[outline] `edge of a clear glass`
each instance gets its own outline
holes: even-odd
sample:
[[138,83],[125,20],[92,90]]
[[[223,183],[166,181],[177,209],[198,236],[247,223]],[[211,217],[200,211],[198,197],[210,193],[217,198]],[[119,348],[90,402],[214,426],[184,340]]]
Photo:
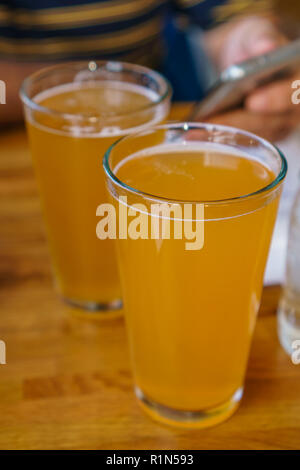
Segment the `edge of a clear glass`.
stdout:
[[[105,114],[100,117],[94,116],[86,116],[74,113],[66,113],[54,110],[41,105],[34,101],[34,97],[30,98],[28,95],[28,86],[35,80],[50,72],[64,68],[81,67],[86,68],[91,61],[73,61],[44,67],[25,78],[21,85],[19,93],[20,98],[24,105],[29,107],[35,111],[54,116],[61,117],[66,120],[79,121],[88,121],[92,120],[94,124],[96,118],[99,122],[105,119],[113,119],[117,117],[115,114]],[[103,60],[95,61],[98,67],[114,63],[120,65],[125,71],[132,72],[136,71],[150,75],[165,84],[165,90],[163,94],[159,95],[159,99],[128,113],[124,113],[123,116],[130,116],[150,109],[164,102],[167,98],[172,96],[172,88],[170,83],[162,74],[157,71],[144,66],[127,62]]]
[[132,134],[122,137],[112,144],[105,153],[102,162],[106,174],[116,185],[136,195],[142,196],[148,200],[159,201],[177,204],[182,204],[186,203],[195,204],[202,204],[211,206],[225,204],[229,204],[241,202],[247,199],[256,197],[277,187],[284,179],[286,175],[288,166],[287,161],[283,153],[274,145],[253,133],[234,127],[224,125],[220,125],[205,123],[181,122],[183,123],[171,123],[148,128],[147,131],[154,131],[164,129],[182,130],[184,132],[195,129],[218,130],[230,132],[237,132],[255,140],[279,156],[281,161],[281,168],[276,178],[270,183],[257,191],[240,196],[216,200],[183,200],[173,199],[155,195],[141,191],[128,185],[117,178],[110,167],[109,160],[110,154],[117,145],[124,140],[144,135],[142,132]]

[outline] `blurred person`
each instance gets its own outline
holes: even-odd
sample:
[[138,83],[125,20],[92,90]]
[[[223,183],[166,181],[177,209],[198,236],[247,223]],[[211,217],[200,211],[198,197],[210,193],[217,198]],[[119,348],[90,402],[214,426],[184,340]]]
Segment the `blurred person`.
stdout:
[[[152,0],[59,0],[46,0],[42,2],[31,0],[0,0],[0,77],[7,85],[7,106],[0,106],[0,122],[11,122],[21,118],[21,106],[18,94],[21,83],[25,77],[44,66],[61,61],[74,60],[119,60],[146,65],[164,73],[171,82],[174,89],[174,98],[178,100],[197,100],[203,97],[207,88],[221,70],[229,65],[269,51],[286,43],[287,39],[278,29],[276,19],[272,13],[271,0],[173,0],[166,1]],[[252,111],[265,112],[286,111],[291,109],[291,78],[262,87],[248,95],[244,105]]]

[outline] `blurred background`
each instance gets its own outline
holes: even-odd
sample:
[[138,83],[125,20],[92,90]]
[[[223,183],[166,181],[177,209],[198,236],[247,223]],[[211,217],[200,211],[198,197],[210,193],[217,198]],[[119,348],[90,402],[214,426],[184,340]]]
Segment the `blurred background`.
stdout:
[[[0,108],[0,122],[13,121],[22,118],[18,92],[22,80],[32,72],[50,63],[69,60],[79,60],[114,59],[143,64],[160,71],[170,80],[174,91],[174,100],[181,101],[200,100],[223,68],[229,65],[269,51],[283,44],[299,35],[299,7],[296,2],[279,0],[131,0],[127,1],[113,0],[83,0],[69,1],[46,0],[42,2],[29,0],[6,1],[0,1],[0,75],[7,85],[7,106]],[[247,102],[250,109],[261,111],[275,109],[286,110],[287,92],[283,90],[280,99],[276,90],[264,99],[257,96]]]

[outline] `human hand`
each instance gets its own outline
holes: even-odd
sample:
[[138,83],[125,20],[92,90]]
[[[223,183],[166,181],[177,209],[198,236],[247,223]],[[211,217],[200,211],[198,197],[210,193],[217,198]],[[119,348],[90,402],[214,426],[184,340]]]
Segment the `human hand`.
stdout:
[[[210,38],[208,38],[208,42],[217,66],[220,71],[232,64],[241,62],[255,56],[269,52],[288,43],[288,39],[280,32],[273,21],[265,17],[258,17],[254,16],[237,21],[233,21],[210,32]],[[245,100],[245,107],[251,111],[260,112],[284,112],[290,110],[295,111],[295,105],[293,105],[291,100],[292,90],[291,85],[293,81],[300,77],[300,69],[299,73],[292,77],[274,81],[258,88],[249,93]]]

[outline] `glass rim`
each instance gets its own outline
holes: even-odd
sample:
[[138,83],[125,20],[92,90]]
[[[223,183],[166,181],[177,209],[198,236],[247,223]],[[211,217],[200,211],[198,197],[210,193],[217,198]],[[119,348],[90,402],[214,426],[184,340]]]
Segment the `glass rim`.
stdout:
[[181,204],[189,203],[194,204],[202,204],[211,206],[225,204],[237,203],[253,197],[259,196],[277,187],[284,179],[286,175],[288,166],[287,161],[284,155],[278,147],[253,133],[235,127],[210,123],[195,122],[175,122],[151,127],[146,129],[146,132],[167,129],[181,130],[184,132],[195,129],[205,129],[209,131],[217,130],[221,130],[229,132],[238,132],[243,135],[255,140],[270,150],[280,158],[281,164],[280,171],[274,180],[267,185],[253,192],[244,195],[221,199],[209,200],[183,200],[159,196],[139,190],[128,185],[119,179],[113,172],[110,166],[109,160],[111,153],[118,144],[125,140],[143,135],[143,132],[133,133],[120,138],[111,145],[107,150],[104,155],[102,162],[104,170],[107,175],[115,184],[131,193],[144,197],[149,200]]
[[[73,61],[47,66],[31,74],[22,81],[19,93],[20,98],[24,105],[28,106],[35,111],[73,121],[85,121],[100,122],[104,119],[113,119],[124,116],[130,116],[150,109],[162,103],[172,95],[172,87],[170,83],[161,73],[144,66],[128,62],[108,60],[99,60],[95,61],[92,60],[88,61]],[[70,68],[81,70],[82,68],[89,69],[90,64],[96,64],[96,69],[89,72],[97,71],[101,67],[106,67],[108,72],[119,72],[123,71],[132,72],[143,73],[148,75],[155,79],[156,81],[165,85],[165,90],[159,95],[158,99],[127,113],[102,114],[101,116],[88,116],[78,113],[68,113],[52,109],[42,105],[34,101],[34,97],[29,97],[28,90],[30,85],[36,80],[40,78],[46,77],[52,72]]]

